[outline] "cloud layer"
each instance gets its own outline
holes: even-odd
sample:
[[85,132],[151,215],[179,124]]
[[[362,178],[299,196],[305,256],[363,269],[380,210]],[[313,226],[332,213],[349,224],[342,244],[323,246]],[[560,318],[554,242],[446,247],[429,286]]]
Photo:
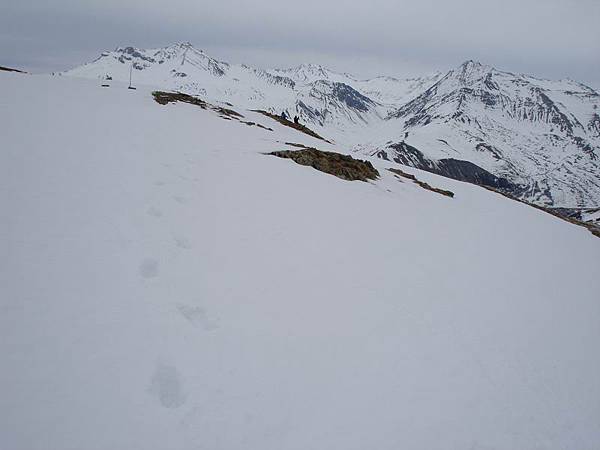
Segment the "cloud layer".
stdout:
[[493,1],[457,0],[451,1],[431,0],[350,2],[341,0],[305,0],[301,1],[245,0],[173,0],[169,2],[153,0],[55,0],[49,3],[38,0],[20,0],[0,8],[0,64],[20,66],[34,71],[61,70],[93,58],[101,51],[128,44],[143,47],[163,46],[178,41],[189,41],[222,59],[266,66],[286,66],[304,62],[315,62],[363,76],[385,74],[401,76],[448,69],[467,59],[476,59],[503,69],[551,78],[573,78],[600,87],[600,3],[595,0],[517,0]]

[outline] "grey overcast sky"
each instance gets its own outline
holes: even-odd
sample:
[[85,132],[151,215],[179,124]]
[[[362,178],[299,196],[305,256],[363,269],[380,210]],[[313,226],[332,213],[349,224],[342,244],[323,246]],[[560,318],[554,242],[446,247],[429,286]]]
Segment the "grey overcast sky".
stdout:
[[502,69],[548,78],[572,78],[600,89],[600,0],[372,0],[356,1],[334,0],[219,0],[0,0],[0,65],[14,66],[37,72],[62,70],[93,59],[102,51],[126,45],[144,48],[163,46],[187,40],[217,58],[235,63],[243,62],[263,67],[291,66],[304,62],[312,62],[365,77],[380,75],[411,76],[450,69],[468,59],[475,59]]

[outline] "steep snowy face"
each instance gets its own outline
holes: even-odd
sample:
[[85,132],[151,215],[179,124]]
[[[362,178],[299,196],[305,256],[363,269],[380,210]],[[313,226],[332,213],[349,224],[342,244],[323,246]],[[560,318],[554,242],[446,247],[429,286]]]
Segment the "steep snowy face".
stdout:
[[591,206],[600,203],[599,158],[600,142],[598,130],[600,98],[591,88],[570,80],[552,81],[500,71],[477,62],[467,61],[456,69],[452,70],[436,83],[414,99],[393,111],[387,118],[402,129],[408,142],[434,157],[453,157],[469,160],[494,173],[509,179],[521,187],[515,193],[529,200],[551,205]]
[[289,77],[284,76],[271,73],[265,70],[251,67],[247,65],[241,65],[242,69],[244,69],[249,73],[257,77],[257,78],[265,80],[268,83],[274,85],[279,85],[293,90],[296,84],[294,80]]
[[366,124],[373,120],[380,120],[384,112],[377,103],[345,83],[320,80],[309,84],[304,90],[298,93],[297,109],[304,120],[324,126],[332,125],[342,129],[349,123],[358,124]]
[[[587,133],[596,129],[592,111],[569,111],[566,105],[562,103],[560,97],[571,96],[583,103],[588,103],[587,108],[595,110],[599,106],[598,94],[588,87],[572,81],[564,81],[554,82],[500,71],[473,61],[467,61],[457,69],[452,70],[438,82],[415,99],[393,112],[389,117],[409,117],[408,125],[424,125],[435,119],[459,119],[463,122],[475,121],[478,116],[495,114],[507,119],[549,125],[552,132],[558,131],[570,136]],[[577,112],[590,116],[582,118],[576,116]]]

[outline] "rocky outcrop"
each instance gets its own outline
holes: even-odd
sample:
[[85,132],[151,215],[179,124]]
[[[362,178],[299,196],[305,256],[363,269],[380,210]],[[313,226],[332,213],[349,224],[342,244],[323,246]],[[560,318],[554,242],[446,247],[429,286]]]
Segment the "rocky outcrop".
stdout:
[[311,148],[306,148],[299,150],[292,150],[276,151],[268,154],[279,157],[291,159],[300,165],[309,166],[342,179],[352,181],[356,180],[363,181],[373,180],[379,177],[379,173],[369,161],[364,161],[355,159],[350,156],[332,152],[327,152]]

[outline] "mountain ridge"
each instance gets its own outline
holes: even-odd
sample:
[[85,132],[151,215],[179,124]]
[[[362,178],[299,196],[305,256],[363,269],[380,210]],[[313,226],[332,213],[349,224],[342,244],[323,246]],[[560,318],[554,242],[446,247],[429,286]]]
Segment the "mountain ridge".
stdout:
[[64,75],[127,81],[132,67],[134,83],[147,84],[204,97],[213,102],[230,103],[243,108],[265,110],[273,114],[285,113],[288,117],[299,116],[301,121],[320,128],[319,133],[347,146],[351,151],[366,154],[385,154],[392,160],[403,160],[390,145],[404,143],[418,149],[432,165],[438,165],[437,161],[449,158],[468,161],[517,187],[509,193],[522,199],[546,206],[563,207],[594,207],[600,204],[600,161],[600,94],[585,84],[568,79],[556,81],[501,70],[470,58],[448,72],[404,79],[385,76],[362,79],[347,73],[340,73],[318,64],[302,64],[288,68],[265,69],[243,64],[231,64],[212,57],[187,41],[156,49],[141,49],[130,46],[103,53],[94,61],[67,71]]

